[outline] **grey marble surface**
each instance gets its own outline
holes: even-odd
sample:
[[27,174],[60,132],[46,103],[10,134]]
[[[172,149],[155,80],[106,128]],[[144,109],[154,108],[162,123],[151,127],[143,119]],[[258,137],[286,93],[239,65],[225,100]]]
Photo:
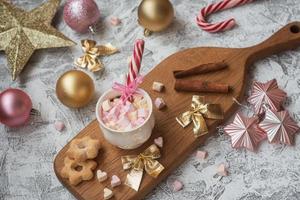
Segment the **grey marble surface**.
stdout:
[[[67,27],[62,18],[62,5],[54,21],[55,26],[61,31],[76,42],[86,38],[94,38],[100,43],[110,42],[120,48],[120,53],[112,56],[101,58],[107,68],[103,73],[91,74],[95,81],[97,94],[94,99],[87,107],[80,109],[68,109],[58,102],[55,92],[55,86],[56,80],[63,72],[73,68],[72,62],[74,58],[80,55],[81,51],[79,46],[69,49],[53,49],[37,51],[34,55],[17,81],[12,83],[7,67],[5,55],[0,53],[0,90],[10,87],[19,87],[28,92],[32,98],[34,107],[40,110],[42,117],[34,117],[31,124],[21,129],[12,129],[0,125],[0,200],[33,200],[37,199],[46,200],[65,200],[74,198],[59,182],[55,176],[52,165],[54,157],[63,146],[80,130],[95,118],[94,109],[96,101],[100,94],[110,87],[112,82],[120,80],[120,76],[127,71],[127,57],[131,55],[132,44],[135,39],[142,37],[142,30],[136,23],[137,0],[97,0],[101,13],[101,18],[96,35],[87,34],[83,35],[76,34]],[[222,135],[210,138],[205,145],[198,148],[208,151],[209,157],[204,161],[196,160],[192,154],[186,161],[148,195],[146,199],[152,200],[191,199],[200,200],[241,200],[270,199],[274,200],[293,199],[300,199],[300,145],[299,136],[296,137],[296,145],[292,147],[263,143],[257,154],[242,150],[231,149],[229,137]],[[146,73],[170,54],[185,48],[201,46],[244,47],[256,44],[265,39],[281,27],[289,22],[300,19],[300,0],[258,0],[251,4],[214,15],[210,19],[219,20],[233,16],[237,19],[238,26],[232,30],[224,33],[210,34],[200,30],[196,25],[194,20],[199,8],[208,4],[210,0],[172,0],[176,13],[176,18],[173,24],[165,31],[146,38],[146,46],[142,72]],[[269,57],[256,63],[249,69],[248,76],[253,80],[267,81],[273,78],[277,78],[279,85],[288,93],[287,108],[299,124],[300,118],[300,49]],[[30,9],[40,4],[43,0],[10,0],[15,4],[26,9]],[[216,167],[223,162],[228,163],[230,176],[222,178],[216,176]],[[175,178],[184,182],[184,189],[176,193],[172,192],[169,186]],[[67,128],[61,133],[56,131],[53,124],[56,119],[64,121]],[[110,16],[117,16],[123,21],[119,27],[113,27],[108,24]]]

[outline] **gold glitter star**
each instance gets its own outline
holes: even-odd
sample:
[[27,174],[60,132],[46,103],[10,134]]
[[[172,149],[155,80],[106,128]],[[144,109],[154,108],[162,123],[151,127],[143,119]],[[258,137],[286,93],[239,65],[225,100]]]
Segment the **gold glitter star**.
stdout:
[[51,22],[56,12],[60,2],[60,0],[51,0],[28,12],[10,4],[4,0],[0,0],[0,51],[4,49],[7,58],[12,78],[14,81],[22,70],[35,50],[39,49],[59,47],[71,46],[76,44],[53,27],[51,26]]

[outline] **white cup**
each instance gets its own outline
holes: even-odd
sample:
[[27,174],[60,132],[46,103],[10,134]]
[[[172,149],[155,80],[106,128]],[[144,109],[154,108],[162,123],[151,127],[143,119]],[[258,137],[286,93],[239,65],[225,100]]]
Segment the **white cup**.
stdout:
[[120,92],[110,89],[103,94],[99,99],[96,106],[96,117],[99,123],[100,129],[101,129],[105,139],[112,144],[122,149],[134,149],[140,146],[144,143],[150,138],[155,122],[153,111],[153,106],[152,101],[148,93],[142,89],[138,89],[141,94],[146,98],[149,108],[149,116],[145,119],[144,123],[131,130],[127,131],[120,131],[112,129],[106,126],[102,120],[102,113],[100,109],[103,102],[108,99],[112,99],[118,96],[120,96]]

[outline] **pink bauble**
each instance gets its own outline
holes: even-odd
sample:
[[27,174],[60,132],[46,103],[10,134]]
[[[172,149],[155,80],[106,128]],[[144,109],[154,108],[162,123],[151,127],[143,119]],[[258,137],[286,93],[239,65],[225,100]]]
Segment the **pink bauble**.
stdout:
[[81,33],[84,33],[88,31],[90,26],[94,25],[99,19],[100,17],[100,12],[96,3],[92,0],[68,0],[65,5],[64,8],[64,12],[63,14],[65,22],[74,30]]
[[32,107],[32,102],[30,98],[26,93],[19,89],[16,89],[10,88],[0,93],[0,122],[10,127],[17,127],[23,125],[29,120],[30,114]]

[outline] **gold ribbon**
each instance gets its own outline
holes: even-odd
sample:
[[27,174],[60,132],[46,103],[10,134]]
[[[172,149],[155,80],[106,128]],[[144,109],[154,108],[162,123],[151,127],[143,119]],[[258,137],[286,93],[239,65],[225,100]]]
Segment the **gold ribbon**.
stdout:
[[208,133],[208,129],[204,118],[211,119],[223,119],[223,113],[221,108],[219,104],[208,104],[204,102],[204,97],[196,95],[192,96],[191,110],[187,111],[183,113],[178,117],[176,119],[180,125],[184,128],[190,124],[192,121],[194,125],[193,131],[196,138],[200,136]]
[[95,72],[103,69],[104,67],[100,60],[96,57],[108,55],[111,55],[117,52],[118,50],[117,48],[113,46],[109,43],[104,45],[96,45],[96,41],[90,40],[82,40],[81,42],[82,48],[84,55],[80,57],[75,60],[75,65],[76,65],[82,68],[88,68],[90,71]]
[[131,169],[127,176],[125,183],[127,185],[138,192],[139,188],[142,179],[143,173],[144,168],[146,172],[146,173],[155,178],[164,170],[164,168],[156,159],[160,158],[161,154],[159,148],[154,144],[149,147],[143,152],[136,156],[137,155],[132,155],[122,156],[121,158],[124,171],[125,170]]

